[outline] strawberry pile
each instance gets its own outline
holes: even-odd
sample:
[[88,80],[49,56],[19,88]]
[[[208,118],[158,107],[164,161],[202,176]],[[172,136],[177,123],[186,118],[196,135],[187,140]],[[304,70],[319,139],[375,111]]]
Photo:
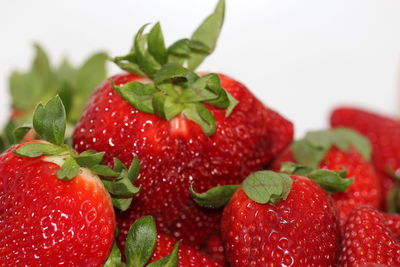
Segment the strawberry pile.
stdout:
[[38,94],[29,101],[13,103],[14,112],[2,135],[2,145],[5,150],[0,156],[0,266],[103,266],[108,267],[207,266],[400,266],[400,214],[400,163],[400,121],[354,108],[341,108],[334,111],[331,118],[332,128],[308,132],[303,138],[293,141],[293,124],[257,99],[245,85],[226,75],[218,73],[196,72],[197,68],[208,55],[214,51],[223,22],[225,9],[224,0],[220,0],[214,11],[197,29],[190,38],[181,39],[166,47],[160,23],[151,27],[143,26],[134,37],[132,46],[127,55],[109,58],[125,72],[108,78],[91,94],[93,85],[104,72],[104,54],[97,54],[77,71],[65,65],[58,70],[51,70],[40,47],[31,72],[13,75],[13,96],[28,94],[30,80],[38,80],[41,87]]

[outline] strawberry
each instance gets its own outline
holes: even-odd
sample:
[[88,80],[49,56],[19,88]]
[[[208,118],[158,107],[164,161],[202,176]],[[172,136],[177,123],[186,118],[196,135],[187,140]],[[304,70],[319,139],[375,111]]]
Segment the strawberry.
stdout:
[[394,214],[382,213],[385,218],[385,223],[396,236],[396,238],[400,239],[400,215],[396,214]]
[[221,211],[208,211],[195,205],[189,196],[188,187],[191,182],[196,190],[203,191],[217,185],[239,183],[250,173],[267,164],[291,142],[293,131],[292,124],[273,111],[265,107],[244,85],[225,75],[212,73],[201,75],[196,74],[194,70],[208,54],[214,50],[224,14],[224,1],[221,0],[214,12],[199,28],[191,38],[178,41],[168,48],[165,47],[160,25],[156,24],[148,34],[144,34],[145,28],[141,28],[136,37],[130,54],[113,59],[119,66],[132,73],[114,76],[97,90],[91,98],[78,124],[73,136],[74,148],[78,151],[83,151],[88,149],[106,152],[105,161],[110,165],[112,157],[118,156],[126,165],[135,155],[141,159],[140,182],[143,190],[134,199],[135,204],[128,211],[117,215],[120,232],[119,243],[122,248],[130,225],[139,217],[147,215],[154,216],[160,231],[185,241],[197,247],[205,241],[207,237],[218,230]]
[[[330,196],[316,183],[306,177],[295,175],[289,175],[267,171],[260,171],[250,175],[236,191],[231,198],[224,210],[221,224],[222,236],[225,246],[227,259],[232,266],[334,266],[338,256],[340,236],[334,203]],[[205,194],[211,194],[210,190]]]
[[[135,165],[128,171],[121,163],[118,170],[112,170],[101,163],[104,154],[91,151],[78,154],[63,143],[66,126],[66,112],[60,99],[57,95],[44,106],[39,104],[34,114],[33,125],[36,133],[50,142],[35,140],[11,147],[0,156],[0,257],[2,266],[52,266],[66,264],[76,266],[102,266],[109,256],[114,240],[114,232],[116,225],[113,203],[120,208],[131,201],[131,197],[137,190],[130,181],[134,175]],[[15,132],[23,132],[27,130],[25,126]],[[113,195],[112,200],[107,190]]]
[[391,266],[400,266],[400,245],[398,237],[390,228],[385,222],[385,216],[372,207],[359,207],[351,213],[344,229],[345,234],[342,243],[342,253],[340,257],[340,266],[345,266],[349,267],[354,266],[375,266],[372,264],[376,264]]
[[370,146],[367,140],[362,136],[351,130],[342,128],[338,128],[333,130],[328,130],[308,132],[304,138],[295,142],[290,149],[274,163],[273,169],[279,169],[282,162],[286,161],[299,163],[305,166],[313,168],[317,167],[334,171],[341,171],[346,170],[346,178],[352,178],[352,185],[344,192],[336,192],[331,195],[336,203],[341,225],[344,225],[348,216],[355,207],[362,205],[369,205],[379,209],[381,200],[381,189],[379,179],[373,167],[369,161],[370,155]]
[[[342,126],[351,128],[366,136],[370,141],[373,148],[372,161],[377,170],[380,177],[383,190],[383,196],[387,197],[389,192],[393,186],[393,176],[396,181],[399,175],[396,175],[400,169],[400,121],[394,119],[360,109],[344,107],[334,110],[331,116],[331,125],[334,127]],[[385,200],[385,204],[390,200],[389,198]],[[396,208],[391,208],[392,211],[396,211]],[[390,207],[391,203],[386,206]]]
[[127,235],[125,250],[126,262],[122,262],[121,253],[117,246],[114,245],[110,256],[105,264],[105,267],[119,266],[129,266],[142,267],[146,266],[151,267],[158,267],[171,266],[180,267],[192,267],[196,266],[209,267],[222,267],[221,265],[207,257],[206,255],[195,249],[176,241],[173,237],[158,233],[155,224],[154,218],[150,216],[144,216],[135,221],[131,226]]
[[224,253],[224,248],[222,240],[220,236],[218,235],[213,235],[207,240],[205,245],[203,249],[204,252],[208,255],[214,260],[218,262],[224,266],[228,266],[226,260]]

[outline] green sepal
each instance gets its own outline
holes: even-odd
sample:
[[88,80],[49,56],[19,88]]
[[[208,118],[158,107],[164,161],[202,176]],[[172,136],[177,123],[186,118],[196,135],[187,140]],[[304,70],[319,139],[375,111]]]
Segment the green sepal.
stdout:
[[133,196],[139,192],[140,188],[135,187],[132,183],[128,176],[128,171],[126,170],[122,170],[120,174],[117,178],[111,179],[102,179],[102,181],[105,187],[111,195],[115,196],[128,198]]
[[114,196],[112,196],[112,203],[114,207],[123,212],[124,211],[125,211],[129,208],[131,204],[133,199],[131,198],[125,198]]
[[387,194],[386,199],[387,212],[391,214],[398,214],[400,211],[400,189],[398,184],[395,184],[389,191]]
[[225,206],[230,200],[232,196],[241,185],[225,185],[214,187],[203,193],[196,193],[191,184],[189,190],[189,191],[193,199],[199,206],[209,208],[219,208]]
[[88,168],[92,167],[101,163],[103,159],[105,153],[103,152],[99,152],[92,150],[88,150],[83,152],[75,158],[76,162],[82,167],[86,167]]
[[201,104],[199,103],[187,103],[182,113],[186,116],[185,117],[193,121],[199,125],[202,129],[206,136],[211,136],[216,130],[216,122],[214,117],[208,109]]
[[125,248],[126,264],[127,267],[143,267],[150,259],[152,255],[155,248],[157,235],[156,231],[156,227],[154,219],[150,216],[146,216],[137,220],[132,224],[130,228],[127,236]]
[[128,177],[129,179],[132,183],[135,182],[139,175],[140,169],[140,164],[139,159],[136,155],[133,159],[128,171]]
[[137,109],[143,112],[152,114],[154,112],[152,102],[153,95],[159,91],[150,84],[144,84],[133,81],[135,82],[130,82],[122,86],[117,86],[112,83],[113,88],[126,100],[133,106]]
[[219,0],[219,1],[213,13],[205,19],[192,35],[191,40],[199,42],[203,44],[209,48],[208,53],[194,51],[193,49],[188,62],[188,68],[191,70],[195,70],[203,61],[207,56],[207,55],[215,50],[216,44],[223,24],[225,13],[225,0]]
[[88,168],[100,176],[107,179],[112,179],[119,176],[120,174],[120,173],[115,171],[109,167],[105,165],[99,164],[97,164],[90,167]]
[[122,258],[121,253],[118,247],[114,241],[112,249],[106,261],[103,266],[104,267],[123,267],[126,265],[122,262]]
[[32,128],[31,126],[20,126],[22,127],[15,128],[13,132],[14,137],[14,141],[15,143],[19,143],[23,140],[26,135]]
[[316,131],[308,132],[304,138],[293,143],[292,148],[293,155],[296,161],[303,165],[313,168],[318,168],[321,161],[332,147],[335,146],[342,151],[347,152],[353,147],[368,161],[370,160],[371,151],[371,147],[367,138],[350,129],[344,128],[333,128],[335,129]]
[[305,176],[312,180],[318,184],[326,191],[330,193],[343,192],[347,190],[349,186],[353,183],[354,179],[352,178],[346,178],[347,172],[346,170],[336,171],[329,170],[323,169],[315,169],[305,166],[300,165],[290,162],[283,162],[281,166],[281,172],[292,174],[296,174],[300,175]]
[[65,147],[52,144],[48,143],[44,143],[33,142],[25,144],[24,145],[13,151],[19,156],[32,158],[42,156],[50,156],[64,154],[68,152],[69,151]]
[[292,185],[293,181],[287,174],[279,173],[271,171],[259,171],[249,175],[244,181],[242,186],[244,191],[249,198],[258,203],[263,204],[268,203],[274,205],[287,198],[290,192]]
[[73,179],[74,177],[78,175],[80,168],[79,164],[77,163],[73,157],[69,156],[65,161],[61,167],[57,172],[57,177],[62,180],[64,180],[64,181]]
[[169,63],[167,64],[162,66],[160,70],[155,73],[154,78],[154,83],[157,85],[162,83],[168,80],[176,78],[182,78],[186,79],[187,76],[189,71],[187,69],[180,65],[175,63]]
[[165,46],[163,34],[161,28],[160,23],[156,23],[150,31],[148,35],[148,49],[150,54],[161,64],[165,64],[167,61],[167,50]]
[[113,159],[114,165],[113,170],[118,173],[119,173],[124,169],[126,169],[126,167],[118,158],[114,157]]
[[115,63],[117,65],[123,70],[127,71],[127,72],[135,74],[141,76],[146,76],[146,72],[145,74],[140,68],[138,64],[127,60],[126,57],[116,57],[110,60]]
[[177,267],[179,262],[179,255],[178,255],[180,243],[182,242],[178,241],[174,246],[173,250],[172,251],[169,255],[157,261],[151,263],[146,266],[148,267]]
[[64,144],[64,139],[66,127],[66,114],[64,106],[59,96],[58,95],[53,98],[44,106],[41,104],[39,104],[35,111],[33,118],[33,125],[35,130],[38,135],[44,138],[55,145],[59,145]]
[[135,54],[134,52],[135,59],[141,70],[149,77],[153,77],[154,73],[158,71],[161,67],[160,63],[158,63],[156,59],[145,49],[147,44],[148,39],[148,35],[144,33],[145,28],[149,25],[147,24],[140,28],[134,39],[134,48]]

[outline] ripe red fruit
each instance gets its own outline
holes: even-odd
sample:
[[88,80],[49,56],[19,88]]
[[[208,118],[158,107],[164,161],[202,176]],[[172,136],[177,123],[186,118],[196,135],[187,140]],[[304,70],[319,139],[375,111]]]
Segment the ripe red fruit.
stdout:
[[383,188],[384,196],[386,196],[388,191],[393,187],[393,181],[390,175],[394,175],[400,168],[400,121],[396,120],[370,112],[359,109],[343,107],[334,110],[331,116],[331,125],[334,127],[342,126],[351,128],[366,136],[370,141],[373,147],[372,160],[373,163],[379,172],[381,179],[381,183]]
[[344,238],[342,242],[342,253],[340,257],[340,266],[346,266],[350,267],[355,266],[374,266],[371,264],[378,264],[390,266],[400,266],[400,245],[398,237],[386,224],[384,215],[380,213],[375,209],[371,207],[359,207],[351,213],[344,229]]
[[[340,236],[335,208],[333,201],[318,184],[305,177],[292,175],[287,179],[292,179],[293,183],[286,199],[274,204],[261,204],[256,202],[249,197],[244,189],[240,188],[235,192],[227,206],[225,207],[221,224],[222,234],[225,245],[227,259],[233,267],[238,266],[335,266],[338,257]],[[256,181],[254,188],[259,190],[258,183],[268,187],[273,186],[277,187],[277,183],[268,179],[261,182]]]
[[218,235],[214,235],[207,240],[203,250],[211,258],[224,266],[228,266],[224,253],[224,248],[222,240],[220,236]]
[[[212,260],[207,256],[199,251],[183,244],[179,244],[178,258],[178,267],[193,267],[197,266],[206,267],[223,267],[220,264]],[[151,259],[150,262],[154,262],[169,255],[172,251],[177,241],[173,237],[166,235],[162,234],[158,234],[157,237],[156,246]]]
[[[175,117],[172,121],[166,121],[155,115],[139,111],[118,95],[108,82],[102,85],[92,97],[74,133],[74,144],[77,151],[91,150],[106,151],[105,162],[110,163],[112,158],[117,156],[123,163],[130,162],[134,156],[138,156],[142,164],[138,183],[142,186],[142,190],[134,200],[130,210],[118,216],[118,221],[121,232],[119,240],[125,240],[127,231],[132,222],[143,215],[153,215],[158,223],[158,227],[161,231],[197,244],[201,244],[207,236],[217,230],[220,213],[199,208],[190,200],[188,189],[191,182],[197,191],[201,192],[220,184],[238,184],[250,173],[259,169],[266,164],[289,144],[293,133],[292,124],[273,111],[267,108],[252,95],[245,86],[226,76],[220,75],[222,86],[240,102],[229,117],[225,117],[225,111],[211,106],[207,107],[217,120],[217,131],[211,136],[206,136],[198,125],[182,116]],[[142,78],[129,74],[114,76],[113,81],[117,86]]]
[[38,157],[29,158],[16,155],[13,151],[28,143],[12,147],[0,156],[0,259],[2,266],[54,266],[62,264],[67,264],[77,266],[101,266],[106,261],[114,240],[115,217],[110,197],[99,178],[88,170],[82,168],[77,176],[68,181],[62,181],[57,176],[57,172],[64,160],[62,156]]
[[[381,202],[381,188],[378,176],[377,176],[373,167],[356,149],[352,148],[348,151],[344,151],[333,145],[325,155],[319,164],[318,168],[336,171],[347,170],[346,177],[354,179],[351,185],[343,192],[338,192],[331,194],[332,197],[335,201],[341,225],[344,225],[348,216],[354,208],[363,205],[369,205],[379,209]],[[275,162],[273,169],[279,170],[282,162],[296,162],[291,151],[287,151],[284,155]]]

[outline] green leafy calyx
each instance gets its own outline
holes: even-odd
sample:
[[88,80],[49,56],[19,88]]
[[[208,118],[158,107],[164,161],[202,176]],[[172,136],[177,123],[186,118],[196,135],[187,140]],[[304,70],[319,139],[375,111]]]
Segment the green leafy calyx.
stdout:
[[271,171],[259,171],[249,175],[243,182],[243,190],[249,198],[258,203],[262,204],[266,204],[266,203],[274,205],[287,198],[290,192],[293,181],[287,174],[279,173]]
[[214,187],[203,193],[196,193],[191,185],[189,189],[191,195],[193,199],[199,206],[209,208],[219,208],[225,206],[230,200],[232,196],[241,185],[225,185]]
[[159,23],[155,24],[148,33],[145,33],[146,25],[141,28],[135,36],[133,46],[127,55],[120,57],[116,57],[111,60],[126,71],[151,79],[148,83],[144,83],[136,81],[119,86],[112,83],[115,90],[134,107],[140,111],[157,115],[165,120],[169,120],[180,114],[197,123],[208,137],[216,131],[216,124],[213,116],[203,104],[208,104],[225,110],[228,117],[237,104],[237,100],[222,88],[218,75],[213,73],[200,77],[194,71],[207,55],[214,51],[219,34],[223,23],[225,6],[224,0],[220,0],[215,10],[199,27],[190,39],[183,39],[176,42],[169,47],[165,46],[163,34]]
[[117,246],[115,244],[108,258],[104,267],[112,267],[116,266],[121,267],[142,267],[146,266],[159,267],[178,267],[178,253],[180,242],[176,243],[171,253],[167,256],[157,261],[148,264],[148,263],[152,256],[156,247],[157,235],[156,225],[152,216],[146,216],[140,218],[133,223],[130,228],[126,240],[125,251],[126,263],[122,262],[121,254]]
[[343,151],[348,152],[351,146],[358,151],[366,160],[370,161],[371,150],[371,146],[367,138],[348,128],[333,128],[335,129],[308,132],[304,138],[293,143],[292,148],[293,155],[296,161],[303,165],[313,168],[318,168],[321,161],[332,147],[334,146]]
[[347,173],[346,170],[338,171],[334,171],[323,169],[314,169],[306,166],[300,165],[290,162],[283,162],[281,166],[281,172],[289,174],[297,174],[302,176],[306,176],[318,184],[326,191],[330,193],[343,192],[347,190],[349,186],[353,183],[354,179],[352,178],[346,178]]
[[[81,168],[87,168],[100,177],[105,187],[111,195],[114,206],[121,210],[125,210],[129,207],[133,196],[139,192],[140,188],[135,187],[133,184],[139,173],[139,160],[135,157],[129,169],[117,159],[114,159],[114,170],[103,164],[104,153],[90,150],[83,152],[79,154],[65,144],[64,138],[66,126],[66,112],[61,98],[57,95],[50,100],[46,105],[39,104],[33,116],[33,128],[37,135],[46,141],[31,142],[24,144],[13,152],[19,156],[32,158],[42,156],[61,156],[64,161],[61,167],[57,172],[57,177],[62,180],[71,180],[81,172]],[[15,130],[15,140],[19,138],[31,128],[24,126]]]

